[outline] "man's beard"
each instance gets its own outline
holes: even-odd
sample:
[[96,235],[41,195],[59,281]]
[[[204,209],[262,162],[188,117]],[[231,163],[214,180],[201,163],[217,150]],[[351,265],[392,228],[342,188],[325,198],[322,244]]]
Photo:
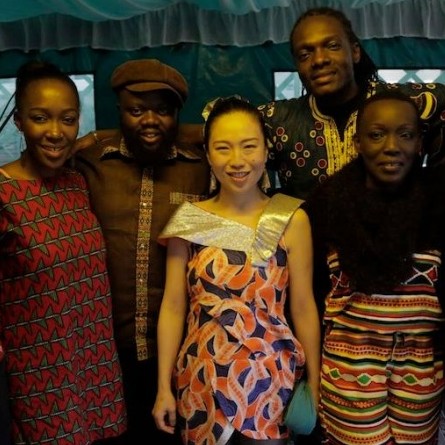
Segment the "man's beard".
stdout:
[[141,165],[162,163],[170,156],[175,138],[173,136],[169,138],[164,138],[156,144],[148,144],[140,140],[137,136],[126,134],[124,130],[123,132],[127,148]]

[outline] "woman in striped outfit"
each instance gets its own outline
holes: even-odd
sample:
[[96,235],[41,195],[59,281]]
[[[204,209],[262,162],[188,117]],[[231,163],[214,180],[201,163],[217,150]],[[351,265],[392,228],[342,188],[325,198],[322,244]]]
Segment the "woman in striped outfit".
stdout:
[[421,128],[416,104],[399,92],[385,92],[369,98],[358,112],[355,146],[359,156],[322,185],[307,203],[315,237],[327,259],[331,287],[325,299],[324,322],[325,333],[322,352],[320,417],[325,443],[338,445],[423,444],[436,444],[444,383],[442,354],[444,318],[440,302],[443,283],[441,261],[444,233],[445,172],[440,167],[428,171],[420,166]]

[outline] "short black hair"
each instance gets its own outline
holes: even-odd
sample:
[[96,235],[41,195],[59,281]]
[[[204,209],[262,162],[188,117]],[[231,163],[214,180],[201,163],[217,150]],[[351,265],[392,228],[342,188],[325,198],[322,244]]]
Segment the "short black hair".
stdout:
[[416,123],[418,131],[421,132],[423,127],[422,121],[419,108],[416,103],[411,97],[397,89],[389,89],[380,91],[369,97],[364,101],[360,105],[357,112],[356,125],[356,133],[358,133],[363,119],[363,115],[367,107],[372,104],[380,101],[387,100],[393,100],[405,102],[411,105],[415,111],[416,117]]

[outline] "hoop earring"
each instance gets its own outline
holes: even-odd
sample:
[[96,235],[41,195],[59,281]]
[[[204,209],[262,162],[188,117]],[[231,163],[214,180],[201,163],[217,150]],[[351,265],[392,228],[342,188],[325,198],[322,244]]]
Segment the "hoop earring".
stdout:
[[265,169],[262,176],[260,187],[260,188],[265,194],[271,187],[271,185],[268,173],[266,169]]
[[216,191],[217,187],[217,181],[215,176],[212,170],[210,170],[210,175],[209,190],[209,194],[211,194]]

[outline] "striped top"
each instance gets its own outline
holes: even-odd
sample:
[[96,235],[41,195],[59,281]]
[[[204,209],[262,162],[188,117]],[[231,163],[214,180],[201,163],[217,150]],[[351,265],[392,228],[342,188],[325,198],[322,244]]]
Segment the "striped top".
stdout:
[[410,276],[390,293],[373,294],[369,295],[351,289],[349,277],[341,269],[337,252],[333,252],[328,258],[328,265],[330,270],[331,290],[326,299],[326,307],[324,319],[325,323],[331,322],[354,330],[393,334],[399,332],[414,334],[421,334],[438,330],[444,318],[435,287],[441,262],[441,253],[436,250],[432,250],[413,254],[413,264]]

